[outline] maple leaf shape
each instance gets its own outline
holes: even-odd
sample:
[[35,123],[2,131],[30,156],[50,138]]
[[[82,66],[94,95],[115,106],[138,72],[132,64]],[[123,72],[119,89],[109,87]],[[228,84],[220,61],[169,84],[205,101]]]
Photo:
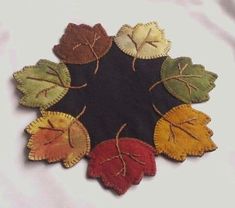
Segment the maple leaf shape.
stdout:
[[137,24],[136,26],[132,27],[128,25],[123,25],[117,34],[114,38],[114,40],[118,47],[125,53],[129,55],[134,57],[132,64],[132,68],[135,72],[135,62],[137,58],[144,59],[152,59],[167,55],[167,54],[170,49],[170,41],[166,40],[165,36],[164,31],[159,28],[156,22],[149,22],[151,23],[143,24]]
[[174,59],[167,57],[162,66],[161,71],[161,80],[153,84],[149,89],[151,91],[160,84],[163,83],[166,88],[172,95],[186,103],[197,103],[206,101],[210,98],[208,94],[215,86],[214,82],[217,78],[216,74],[205,70],[204,66],[196,64],[193,64],[191,58],[185,57],[181,57]]
[[154,141],[158,153],[161,154],[161,153],[165,154],[171,158],[179,161],[183,161],[186,159],[187,155],[192,156],[202,156],[205,152],[214,150],[217,148],[213,141],[211,140],[212,132],[206,125],[210,120],[208,116],[201,112],[194,109],[189,105],[183,104],[172,109],[164,115],[153,105],[154,108],[157,113],[163,117],[157,122],[155,127],[154,134]]
[[85,110],[85,106],[81,113],[75,118],[67,114],[59,112],[54,112],[46,111],[42,112],[42,116],[35,121],[30,124],[26,129],[27,132],[32,135],[29,141],[27,146],[30,150],[29,157],[30,160],[46,160],[50,163],[62,160],[64,166],[68,168],[73,166],[81,160],[83,156],[89,153],[90,149],[90,141],[88,133],[86,129],[81,122],[78,121],[78,120]]
[[96,67],[94,73],[97,73],[99,66],[99,59],[107,53],[110,48],[112,44],[112,38],[107,35],[104,29],[101,24],[97,24],[93,27],[84,24],[78,25],[70,23],[67,27],[64,34],[61,39],[59,45],[54,46],[54,52],[63,62],[73,64],[85,64],[96,60]]
[[90,159],[88,169],[88,176],[96,178],[100,178],[106,187],[113,189],[118,194],[124,194],[132,184],[138,184],[141,180],[144,175],[151,176],[155,175],[156,171],[156,167],[154,155],[156,151],[151,146],[137,139],[133,138],[119,138],[120,133],[126,125],[123,125],[117,134],[115,139],[107,140],[97,145],[92,151],[89,155]]
[[20,101],[21,104],[30,107],[40,107],[43,111],[56,103],[61,99],[62,99],[69,89],[80,89],[87,86],[86,82],[84,85],[76,86],[70,86],[71,80],[69,72],[67,68],[63,63],[57,64],[47,60],[40,60],[36,65],[24,67],[23,70],[16,72],[13,76],[17,83],[17,89],[23,93],[23,95]]

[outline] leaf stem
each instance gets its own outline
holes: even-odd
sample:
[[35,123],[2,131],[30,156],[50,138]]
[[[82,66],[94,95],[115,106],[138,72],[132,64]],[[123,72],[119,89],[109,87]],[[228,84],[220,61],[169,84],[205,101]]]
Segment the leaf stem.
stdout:
[[120,149],[119,142],[119,138],[120,134],[127,125],[126,123],[124,124],[123,124],[119,130],[116,135],[116,144],[115,144],[118,151],[118,154],[123,166],[121,170],[116,174],[116,176],[120,174],[122,172],[123,172],[122,175],[125,176],[126,174],[126,164],[124,160],[123,156]]
[[64,88],[75,89],[79,89],[83,88],[87,86],[87,83],[84,84],[79,86],[70,86],[62,84],[60,84],[56,82],[50,80],[40,79],[42,78],[30,77],[26,77],[26,79],[28,79],[32,80],[45,82],[53,84]]
[[132,62],[132,70],[135,72],[136,71],[135,64],[136,61],[139,53],[142,49],[143,47],[146,43],[151,44],[151,42],[147,42],[147,38],[148,39],[150,34],[152,30],[151,27],[148,31],[148,32],[145,38],[141,43],[139,47],[135,41],[134,41],[132,36],[131,35],[127,35],[134,45],[136,50],[136,54]]
[[127,125],[127,123],[125,123],[125,125],[124,123],[118,131],[115,138],[116,138],[116,141],[118,141],[118,139],[120,135],[120,134]]
[[78,120],[85,112],[87,107],[85,106],[84,106],[81,112],[76,116],[76,120]]
[[151,91],[158,85],[164,82],[174,79],[185,83],[186,84],[187,82],[187,86],[190,86],[194,88],[195,90],[197,87],[189,83],[185,80],[181,79],[182,78],[200,78],[203,76],[199,75],[190,75],[180,74],[178,75],[171,76],[156,82],[149,88],[149,91]]
[[95,33],[94,38],[92,43],[91,43],[86,39],[88,38],[84,38],[84,39],[86,42],[85,46],[86,44],[90,49],[93,55],[95,56],[96,60],[96,67],[94,71],[94,75],[95,74],[98,72],[99,66],[99,58],[97,54],[94,49],[94,44],[95,46],[96,41],[100,39],[100,36],[97,36],[97,33]]
[[101,165],[105,163],[106,162],[112,161],[114,159],[120,159],[122,164],[122,168],[115,174],[115,176],[119,176],[120,174],[125,177],[127,172],[127,165],[125,161],[123,156],[126,156],[133,160],[141,165],[145,165],[145,162],[142,161],[137,158],[138,157],[142,156],[138,154],[132,154],[128,152],[125,152],[121,151],[119,144],[119,139],[120,135],[123,130],[127,125],[126,123],[121,126],[121,127],[118,131],[116,135],[115,141],[116,141],[115,145],[117,149],[118,153],[118,154],[104,160],[100,163]]

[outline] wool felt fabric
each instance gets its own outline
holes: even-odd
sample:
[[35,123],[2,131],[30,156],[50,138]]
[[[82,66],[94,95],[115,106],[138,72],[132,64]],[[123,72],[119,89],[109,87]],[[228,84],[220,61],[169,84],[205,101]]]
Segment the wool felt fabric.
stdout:
[[114,43],[108,53],[100,60],[99,71],[94,77],[92,72],[96,63],[83,65],[67,64],[68,69],[71,75],[72,85],[77,85],[80,83],[89,83],[87,87],[82,90],[75,90],[71,89],[58,103],[49,108],[50,111],[54,111],[63,112],[75,116],[80,112],[85,104],[87,107],[87,111],[81,118],[81,120],[87,128],[91,138],[91,143],[92,147],[109,138],[112,138],[117,129],[124,123],[128,123],[128,128],[123,132],[123,136],[133,137],[138,138],[153,146],[153,130],[157,120],[161,118],[153,111],[152,102],[164,113],[174,107],[183,103],[172,96],[167,91],[162,84],[155,92],[149,92],[148,87],[152,85],[156,80],[160,80],[160,72],[161,66],[166,57],[162,57],[158,59],[146,60],[138,59],[136,63],[136,72],[126,69],[131,67],[132,58],[124,53]]
[[40,60],[35,66],[29,66],[14,74],[18,89],[22,92],[21,104],[26,106],[39,108],[42,115],[37,120],[32,122],[25,130],[31,135],[28,144],[30,160],[46,160],[50,163],[61,161],[66,168],[76,165],[84,157],[88,157],[88,176],[95,178],[100,178],[105,186],[112,189],[118,194],[124,194],[132,184],[138,184],[144,175],[154,176],[156,172],[156,167],[154,156],[162,154],[176,161],[184,161],[187,156],[201,156],[206,152],[211,151],[217,148],[211,139],[212,131],[205,126],[210,120],[208,116],[192,108],[190,104],[207,101],[209,97],[209,92],[214,88],[217,75],[206,70],[204,66],[193,63],[191,59],[187,57],[172,58],[167,54],[170,48],[170,41],[166,39],[164,32],[154,21],[146,24],[138,24],[134,27],[123,25],[115,37],[108,36],[100,23],[94,26],[69,24],[59,43],[53,50],[62,62],[56,63],[46,60]]

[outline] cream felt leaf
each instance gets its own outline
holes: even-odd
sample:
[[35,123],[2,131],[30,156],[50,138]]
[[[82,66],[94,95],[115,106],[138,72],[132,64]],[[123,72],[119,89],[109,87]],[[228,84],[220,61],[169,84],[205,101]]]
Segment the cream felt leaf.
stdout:
[[168,41],[165,37],[164,31],[159,28],[156,22],[149,22],[151,23],[143,24],[137,24],[136,26],[132,27],[128,25],[123,25],[117,34],[114,38],[114,40],[118,47],[125,53],[129,55],[134,57],[132,65],[133,70],[135,71],[135,62],[137,58],[144,59],[152,59],[157,58],[162,56],[166,56],[170,48],[170,41]]
[[27,146],[30,150],[29,157],[30,160],[47,160],[49,163],[59,161],[63,161],[64,166],[68,168],[73,166],[81,160],[85,155],[89,153],[90,149],[90,141],[88,133],[86,129],[83,125],[78,119],[84,113],[85,107],[82,112],[75,118],[67,114],[59,112],[54,112],[46,111],[42,112],[42,116],[28,126],[26,130],[31,136]]
[[70,86],[71,78],[68,70],[65,64],[61,63],[57,64],[47,60],[40,60],[36,65],[24,67],[23,70],[14,73],[14,77],[17,83],[17,87],[23,94],[23,95],[20,101],[21,104],[30,107],[39,107],[42,109],[46,109],[56,103],[67,93],[70,88],[78,89],[82,88],[86,86],[86,84],[79,86]]

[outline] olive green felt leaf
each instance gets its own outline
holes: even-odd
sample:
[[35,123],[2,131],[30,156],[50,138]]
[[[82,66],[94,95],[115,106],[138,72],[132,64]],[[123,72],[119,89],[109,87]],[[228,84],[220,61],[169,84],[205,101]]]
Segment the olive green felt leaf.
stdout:
[[159,84],[163,83],[167,90],[174,96],[185,103],[198,103],[206,101],[209,99],[209,93],[215,86],[214,82],[217,78],[216,74],[205,70],[204,66],[196,64],[193,64],[191,58],[185,57],[181,57],[174,59],[167,57],[162,66],[161,71],[161,80],[153,84],[149,89],[150,91],[156,88]]
[[36,65],[24,67],[21,71],[16,72],[13,76],[17,83],[17,89],[21,91],[23,95],[20,101],[21,104],[30,107],[39,107],[43,110],[48,108],[56,103],[67,93],[69,88],[79,88],[87,86],[85,85],[74,87],[70,86],[71,80],[69,72],[65,64],[61,63],[57,64],[47,60],[40,60]]
[[134,57],[132,65],[133,70],[135,71],[135,67],[134,65],[137,58],[144,59],[152,59],[167,55],[167,54],[170,49],[170,41],[168,41],[165,37],[164,31],[159,28],[156,22],[149,22],[151,23],[143,24],[137,24],[136,26],[132,27],[128,25],[123,25],[117,34],[114,38],[114,40],[118,47],[125,53],[133,57]]

